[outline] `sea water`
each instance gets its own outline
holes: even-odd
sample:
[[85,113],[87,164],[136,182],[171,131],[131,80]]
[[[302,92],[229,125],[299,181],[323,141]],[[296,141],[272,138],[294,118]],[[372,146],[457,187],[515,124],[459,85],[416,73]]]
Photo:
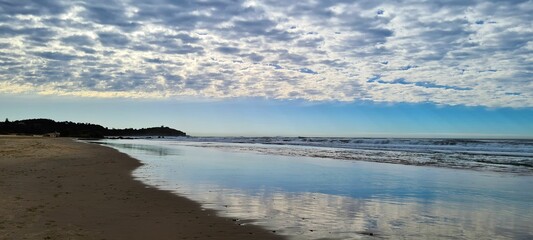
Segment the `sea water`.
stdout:
[[[325,157],[312,157],[300,153],[325,150],[306,146],[260,146],[238,143],[194,143],[171,140],[162,141],[137,139],[133,140],[105,140],[101,142],[140,160],[144,165],[133,172],[134,177],[149,185],[178,194],[199,202],[206,208],[215,209],[222,216],[233,218],[238,224],[255,224],[294,239],[369,239],[375,238],[396,239],[533,239],[533,175],[528,171],[480,171],[446,168],[334,159]],[[395,150],[399,155],[414,153],[411,151]],[[280,150],[297,154],[278,154]],[[528,166],[512,165],[516,168],[528,168]],[[370,151],[387,151],[382,149],[374,149]]]
[[293,156],[307,156],[338,159],[392,163],[408,165],[445,167],[449,168],[466,169],[533,174],[533,140],[529,139],[463,139],[421,138],[346,138],[324,137],[176,137],[165,140],[172,141],[178,141],[187,145],[231,149],[239,151],[259,152],[269,154]]

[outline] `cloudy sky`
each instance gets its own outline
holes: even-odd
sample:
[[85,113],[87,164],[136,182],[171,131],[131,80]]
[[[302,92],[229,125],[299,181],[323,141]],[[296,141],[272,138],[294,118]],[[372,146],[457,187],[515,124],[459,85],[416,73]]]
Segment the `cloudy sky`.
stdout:
[[287,103],[343,105],[363,102],[378,105],[410,104],[447,108],[515,109],[528,119],[532,119],[533,97],[533,1],[519,0],[448,0],[434,1],[412,0],[379,1],[319,0],[308,1],[266,0],[200,0],[196,1],[160,0],[96,0],[88,1],[66,0],[0,0],[0,94],[5,97],[30,96],[34,99],[63,96],[67,99],[82,97],[88,101],[104,99],[112,105],[121,99],[183,103],[210,101],[222,102],[249,99]]

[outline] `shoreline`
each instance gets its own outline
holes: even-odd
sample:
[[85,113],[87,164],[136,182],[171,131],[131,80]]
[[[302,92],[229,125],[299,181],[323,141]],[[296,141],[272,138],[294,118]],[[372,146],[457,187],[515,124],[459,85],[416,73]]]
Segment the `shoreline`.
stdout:
[[79,142],[69,138],[53,138],[0,136],[0,207],[0,239],[182,239],[284,239],[284,237],[255,225],[241,225],[232,219],[218,216],[215,211],[202,208],[200,204],[184,197],[148,186],[133,178],[132,171],[142,165],[139,161],[114,149],[99,145]]

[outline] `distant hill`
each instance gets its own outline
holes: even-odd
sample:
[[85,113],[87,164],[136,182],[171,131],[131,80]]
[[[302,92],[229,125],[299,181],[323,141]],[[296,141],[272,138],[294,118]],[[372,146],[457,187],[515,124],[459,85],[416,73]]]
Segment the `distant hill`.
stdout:
[[9,121],[7,118],[5,122],[0,122],[0,134],[15,134],[36,135],[40,135],[55,132],[59,132],[61,137],[77,137],[98,138],[102,138],[105,136],[186,136],[186,133],[181,131],[164,126],[138,129],[129,128],[123,129],[109,129],[97,124],[85,123],[76,123],[68,121],[62,122],[58,122],[48,119],[29,119],[25,120]]
[[108,129],[105,135],[108,136],[186,136],[186,133],[183,132],[178,130],[167,127],[162,126],[160,127],[156,127],[137,129],[128,128],[126,129]]

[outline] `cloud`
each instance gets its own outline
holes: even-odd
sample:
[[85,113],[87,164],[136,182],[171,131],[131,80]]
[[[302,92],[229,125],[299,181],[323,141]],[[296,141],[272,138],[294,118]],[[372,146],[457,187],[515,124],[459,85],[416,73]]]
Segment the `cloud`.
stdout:
[[187,34],[181,33],[175,36],[182,41],[184,43],[196,43],[201,40],[199,39],[201,38],[194,37]]
[[267,19],[260,19],[256,20],[241,20],[233,21],[231,26],[227,28],[223,28],[223,32],[229,32],[230,35],[241,37],[243,36],[252,37],[262,36],[266,38],[271,40],[282,41],[288,41],[294,38],[293,34],[285,30],[277,29],[277,23],[271,20]]
[[25,41],[29,42],[33,45],[42,45],[49,41],[50,39],[54,37],[56,33],[46,28],[41,28],[30,27],[24,28],[14,28],[9,26],[0,26],[0,37],[10,38],[11,37],[15,37],[19,36],[24,38]]
[[226,54],[235,54],[240,52],[240,49],[239,48],[223,46],[224,47],[219,47],[215,49],[216,51]]
[[76,58],[76,56],[62,53],[56,52],[35,52],[34,55],[37,56],[47,59],[52,60],[64,61],[68,61],[72,60]]
[[269,66],[272,66],[276,69],[282,69],[284,68],[277,64],[269,64]]
[[318,72],[316,72],[310,69],[306,68],[302,68],[298,70],[302,73],[311,74],[318,74]]
[[310,101],[350,101],[427,102],[438,104],[498,107],[533,107],[533,83],[531,62],[533,31],[530,0],[502,1],[460,0],[446,1],[400,0],[396,1],[351,0],[329,1],[250,1],[246,0],[226,1],[217,0],[185,1],[152,0],[142,1],[116,0],[75,1],[59,0],[36,0],[20,1],[0,1],[0,74],[1,92],[24,92],[101,97],[177,97],[211,98],[260,97],[275,99],[298,99]]
[[63,13],[66,10],[64,5],[61,1],[51,0],[29,0],[24,2],[16,1],[4,1],[0,2],[0,15],[4,16],[25,15],[30,15],[43,16]]
[[108,25],[115,26],[123,30],[130,31],[136,29],[139,25],[139,24],[131,20],[127,15],[125,11],[125,3],[117,1],[89,1],[84,4],[84,10],[81,14],[84,18],[89,19],[93,22],[104,25]]
[[66,37],[65,37],[61,39],[64,44],[76,46],[92,46],[95,44],[93,40],[89,37],[84,35],[74,35]]
[[463,87],[451,86],[435,84],[435,83],[427,81],[414,82],[410,82],[403,78],[393,79],[395,80],[390,81],[386,81],[381,79],[380,76],[375,76],[366,81],[369,83],[391,84],[411,85],[416,86],[427,88],[432,88],[449,89],[461,91],[469,90],[473,89],[468,87]]
[[132,41],[125,35],[120,33],[114,32],[101,32],[97,33],[99,40],[104,46],[117,47],[125,47]]
[[242,56],[248,57],[251,61],[256,62],[261,62],[265,57],[261,55],[254,53],[250,53],[252,54],[245,54]]
[[185,45],[177,45],[174,47],[168,49],[165,53],[174,54],[181,54],[202,53],[204,49],[201,47],[199,47],[187,44],[183,44]]
[[407,66],[402,66],[398,69],[400,70],[404,70],[404,71],[414,68],[418,67],[417,66],[409,65],[405,65]]

